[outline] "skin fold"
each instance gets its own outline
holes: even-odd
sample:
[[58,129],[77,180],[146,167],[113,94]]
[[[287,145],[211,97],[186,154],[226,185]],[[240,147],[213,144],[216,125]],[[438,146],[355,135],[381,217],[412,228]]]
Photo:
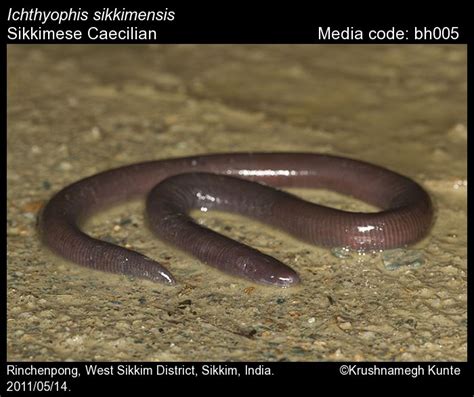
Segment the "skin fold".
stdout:
[[[295,271],[276,259],[197,224],[188,214],[193,209],[210,210],[215,209],[237,213],[277,227],[300,239],[320,246],[349,248],[357,250],[379,250],[405,246],[421,239],[430,229],[433,218],[433,208],[429,195],[416,183],[410,179],[381,167],[364,162],[341,157],[311,153],[224,153],[153,161],[129,165],[99,173],[69,185],[54,195],[44,208],[39,219],[39,230],[42,240],[52,251],[73,262],[99,270],[130,275],[174,285],[175,279],[166,268],[142,254],[86,235],[80,228],[84,220],[104,208],[137,197],[147,197],[147,222],[158,237],[224,272],[259,283],[287,287],[299,282],[299,276]],[[351,196],[377,206],[382,211],[374,213],[362,213],[348,212],[310,203],[278,189],[282,187],[323,188]]]

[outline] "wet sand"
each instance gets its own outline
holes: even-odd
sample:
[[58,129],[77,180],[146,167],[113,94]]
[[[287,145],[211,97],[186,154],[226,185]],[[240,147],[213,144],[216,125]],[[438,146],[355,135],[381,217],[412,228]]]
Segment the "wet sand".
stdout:
[[[8,47],[7,270],[8,294],[7,359],[40,361],[87,360],[173,360],[408,361],[415,360],[464,361],[467,357],[467,184],[466,45],[384,46],[370,45],[339,46],[171,45],[151,46],[17,45]],[[174,288],[147,281],[98,272],[69,263],[49,253],[40,242],[35,228],[37,213],[55,191],[83,177],[113,167],[146,160],[227,151],[311,151],[348,156],[381,165],[417,180],[430,192],[436,207],[436,221],[429,236],[411,248],[421,250],[422,264],[390,270],[385,267],[380,253],[338,258],[330,250],[306,244],[250,219],[218,213],[194,214],[201,223],[278,258],[298,271],[303,281],[299,287],[283,289],[261,286],[226,276],[156,239],[145,226],[142,201],[127,203],[92,217],[84,228],[91,235],[131,247],[164,263],[180,281]],[[370,206],[330,192],[295,190],[311,201],[355,211],[369,210]]]

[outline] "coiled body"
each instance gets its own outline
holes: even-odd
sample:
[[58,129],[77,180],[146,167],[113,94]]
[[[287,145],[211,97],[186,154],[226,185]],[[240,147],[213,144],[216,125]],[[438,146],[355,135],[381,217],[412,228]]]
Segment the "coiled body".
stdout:
[[[288,286],[298,282],[299,278],[295,271],[273,258],[245,245],[234,241],[196,224],[187,214],[193,208],[219,209],[243,214],[285,230],[297,237],[317,245],[346,247],[361,250],[385,249],[408,245],[422,238],[430,228],[433,216],[432,204],[428,194],[416,183],[410,179],[381,167],[360,161],[334,156],[309,153],[225,153],[154,161],[130,165],[103,172],[76,182],[57,193],[43,209],[39,223],[40,233],[45,244],[58,254],[76,263],[100,270],[132,275],[172,284],[176,281],[167,269],[144,255],[110,243],[91,238],[79,229],[84,218],[105,207],[134,197],[148,195],[147,212],[150,226],[158,236],[220,270],[261,283]],[[269,186],[276,187],[324,188],[355,197],[381,208],[379,213],[353,213],[312,204]]]

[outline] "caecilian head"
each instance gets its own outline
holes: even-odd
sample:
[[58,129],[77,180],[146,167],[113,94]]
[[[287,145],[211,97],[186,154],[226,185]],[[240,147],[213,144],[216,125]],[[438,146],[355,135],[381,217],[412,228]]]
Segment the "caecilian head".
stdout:
[[259,253],[259,255],[247,255],[238,258],[236,263],[239,270],[239,275],[257,283],[281,287],[284,288],[298,284],[300,281],[298,274],[293,270],[284,264],[272,257]]

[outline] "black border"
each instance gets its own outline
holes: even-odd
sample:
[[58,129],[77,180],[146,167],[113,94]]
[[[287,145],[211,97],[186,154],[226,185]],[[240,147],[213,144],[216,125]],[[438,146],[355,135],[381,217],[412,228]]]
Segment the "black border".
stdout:
[[[471,50],[472,30],[468,23],[467,8],[454,10],[438,9],[440,15],[430,15],[426,12],[436,6],[432,3],[421,6],[418,12],[412,9],[413,4],[378,3],[364,10],[358,5],[334,4],[331,9],[326,5],[319,4],[309,7],[294,2],[282,5],[260,6],[250,3],[231,4],[224,2],[217,4],[172,5],[164,1],[153,8],[147,6],[115,4],[108,7],[125,7],[129,9],[160,10],[166,8],[176,11],[176,20],[168,23],[140,24],[142,28],[156,28],[159,33],[157,43],[209,43],[312,44],[316,43],[335,44],[396,44],[407,43],[468,44],[468,73],[472,73],[473,54]],[[6,365],[46,367],[79,367],[83,376],[76,379],[67,378],[72,391],[64,393],[70,395],[84,395],[91,392],[110,393],[118,391],[130,394],[157,394],[171,386],[173,391],[181,390],[186,386],[204,382],[217,391],[226,392],[241,384],[265,383],[266,391],[277,390],[286,385],[301,392],[332,394],[342,390],[353,394],[358,391],[368,394],[384,394],[388,391],[397,391],[407,395],[414,394],[423,395],[447,386],[453,395],[474,395],[473,383],[469,378],[473,371],[474,348],[468,339],[468,362],[451,363],[418,362],[345,363],[326,362],[306,363],[261,363],[272,370],[273,376],[251,377],[213,376],[205,377],[165,376],[161,377],[139,376],[84,376],[86,363],[39,362],[33,363],[6,362],[6,323],[0,330],[4,348],[0,350],[3,372],[6,376]],[[440,26],[459,26],[460,36],[457,40],[406,40],[402,41],[378,40],[320,40],[316,37],[315,30],[317,26],[330,26],[335,29],[348,26],[366,31],[373,29],[389,29],[393,26],[404,29],[411,29],[415,26],[431,27]],[[415,378],[408,376],[341,376],[339,372],[341,365],[352,365],[366,368],[371,366],[412,368],[420,365],[424,367],[435,364],[439,367],[457,367],[462,371],[460,376],[422,376]],[[14,25],[8,22],[5,14],[6,26],[2,32],[5,45],[3,49],[5,74],[3,89],[6,94],[6,49],[8,44],[19,44],[28,42],[8,40],[7,27]],[[66,43],[71,44],[136,43],[136,41],[51,41],[51,43]],[[2,308],[2,318],[6,320],[6,266],[3,266],[3,286],[5,299]],[[64,23],[60,28],[84,30],[88,23]],[[27,8],[38,8],[42,10],[67,9],[71,6],[54,8],[41,5],[22,5]],[[16,380],[34,380],[34,377],[11,376],[3,379]],[[103,23],[104,28],[117,29],[121,23]],[[101,367],[115,366],[128,363],[94,363]],[[91,12],[102,7],[72,6]],[[245,363],[220,363],[239,367],[242,374]],[[201,367],[204,363],[179,363],[181,365]],[[41,25],[46,29],[58,29],[58,24]],[[5,105],[4,109],[5,149],[7,121]],[[468,288],[468,307],[470,312],[471,292],[472,288]],[[472,330],[472,316],[468,315],[468,330]],[[6,385],[3,381],[1,391],[5,392]],[[6,190],[6,172],[4,172],[4,185]],[[6,226],[6,201],[4,222]],[[50,43],[41,40],[34,43]],[[225,389],[218,388],[224,382]],[[15,9],[21,8],[21,5],[14,5]],[[173,367],[177,363],[167,363]],[[472,88],[469,83],[469,95]],[[158,363],[146,363],[152,366]],[[249,363],[254,366],[260,363]],[[36,377],[39,380],[48,378]]]

